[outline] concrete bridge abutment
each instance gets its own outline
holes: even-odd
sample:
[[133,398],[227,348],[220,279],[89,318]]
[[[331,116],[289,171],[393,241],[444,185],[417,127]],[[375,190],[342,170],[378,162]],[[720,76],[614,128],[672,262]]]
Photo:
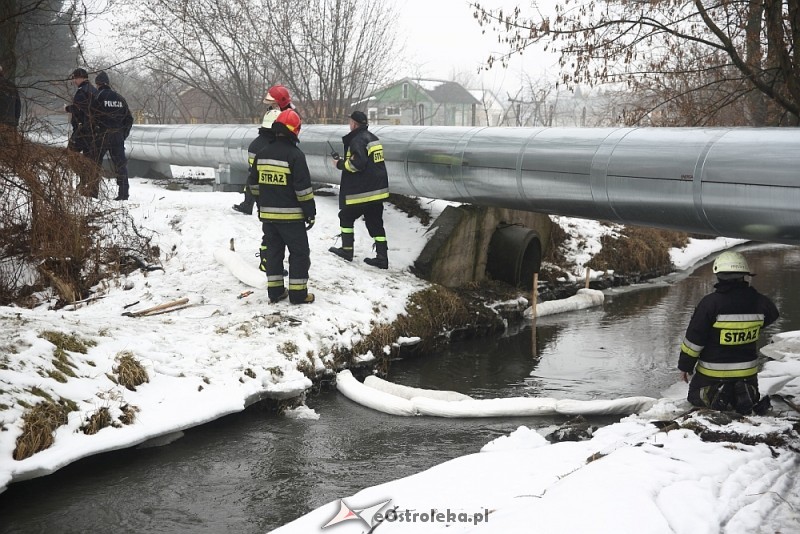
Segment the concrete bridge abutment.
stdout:
[[413,271],[423,279],[449,287],[457,287],[490,279],[501,280],[517,287],[528,288],[532,286],[533,273],[538,272],[542,257],[549,244],[552,222],[547,214],[501,208],[469,205],[447,207],[432,225],[429,231],[435,232],[413,265]]

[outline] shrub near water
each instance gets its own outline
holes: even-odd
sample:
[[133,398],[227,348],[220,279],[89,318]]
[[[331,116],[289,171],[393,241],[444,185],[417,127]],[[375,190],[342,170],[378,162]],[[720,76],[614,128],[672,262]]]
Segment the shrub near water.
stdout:
[[670,248],[684,248],[688,242],[688,237],[686,233],[673,231],[632,226],[626,226],[620,236],[606,235],[601,237],[602,250],[585,265],[597,271],[613,270],[617,273],[625,275],[636,274],[644,274],[659,275],[669,273],[673,268],[669,252]]

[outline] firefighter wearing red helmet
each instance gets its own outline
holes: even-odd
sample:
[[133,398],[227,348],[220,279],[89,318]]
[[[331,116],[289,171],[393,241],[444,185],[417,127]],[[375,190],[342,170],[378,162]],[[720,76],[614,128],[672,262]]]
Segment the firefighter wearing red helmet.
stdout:
[[[262,128],[269,129],[277,114],[288,109],[295,109],[289,91],[283,85],[277,84],[270,87],[263,98],[262,102],[267,105],[267,110],[262,121]],[[245,199],[240,203],[233,205],[232,209],[238,212],[248,215],[252,215],[257,193],[246,186],[243,191]],[[259,145],[259,138],[255,138],[248,150],[248,163],[252,165],[253,145]]]
[[265,96],[263,101],[265,104],[277,106],[282,111],[289,109],[294,109],[289,91],[283,85],[277,84],[269,88]]
[[[271,135],[260,131],[259,135],[267,138],[264,147],[255,154],[248,180],[248,184],[257,184],[258,192],[259,217],[262,223],[262,246],[270,302],[275,303],[288,298],[291,304],[312,303],[315,297],[307,289],[310,261],[310,251],[307,233],[314,225],[316,210],[310,175],[304,153],[297,146],[301,125],[300,117],[292,110],[285,110],[272,122]],[[283,261],[287,247],[289,251],[289,277],[287,290],[283,272]]]

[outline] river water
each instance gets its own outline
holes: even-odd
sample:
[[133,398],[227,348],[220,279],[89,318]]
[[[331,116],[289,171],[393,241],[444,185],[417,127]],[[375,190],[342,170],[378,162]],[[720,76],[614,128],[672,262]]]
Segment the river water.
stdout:
[[[543,429],[565,422],[565,417],[478,419],[403,418],[384,415],[356,405],[330,389],[308,395],[307,404],[321,416],[318,420],[295,420],[273,415],[257,406],[185,433],[184,437],[166,446],[120,451],[82,460],[44,478],[12,484],[0,497],[0,533],[135,532],[160,533],[264,533],[332,500],[351,495],[362,488],[416,473],[452,458],[479,451],[485,443],[522,425]],[[602,307],[541,318],[499,338],[457,343],[433,357],[392,362],[389,380],[416,387],[456,390],[479,398],[525,396],[589,399],[639,395],[656,396],[677,381],[676,363],[680,342],[696,302],[714,287],[708,263],[688,274],[675,275],[662,282],[608,294]],[[770,247],[743,249],[756,275],[752,285],[775,300],[783,317],[765,331],[764,339],[774,332],[800,330],[800,301],[795,288],[800,287],[800,247]],[[595,420],[598,425],[611,422],[608,418]]]

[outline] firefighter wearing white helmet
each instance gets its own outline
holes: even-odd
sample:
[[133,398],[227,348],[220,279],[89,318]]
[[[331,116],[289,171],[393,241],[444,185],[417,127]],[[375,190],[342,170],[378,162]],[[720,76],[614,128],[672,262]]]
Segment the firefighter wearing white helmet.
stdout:
[[685,382],[689,382],[688,401],[695,406],[724,411],[734,411],[745,415],[754,412],[760,415],[770,409],[769,397],[759,398],[757,374],[758,370],[758,342],[762,328],[771,324],[780,316],[777,307],[769,298],[761,294],[745,280],[745,276],[753,276],[746,258],[738,252],[726,251],[719,255],[714,262],[712,269],[718,280],[714,292],[703,297],[694,311],[681,346],[678,367]]
[[[270,87],[265,94],[262,103],[266,104],[268,108],[262,119],[261,129],[259,129],[259,137],[261,137],[262,129],[270,129],[273,122],[279,115],[283,111],[289,109],[295,109],[289,91],[283,86],[278,84]],[[245,198],[241,203],[233,205],[231,209],[250,216],[253,212],[253,208],[256,202],[257,190],[253,191],[246,185],[243,191]],[[252,165],[252,159],[254,151],[251,146],[248,150],[248,163]],[[252,142],[257,143],[258,138]]]

